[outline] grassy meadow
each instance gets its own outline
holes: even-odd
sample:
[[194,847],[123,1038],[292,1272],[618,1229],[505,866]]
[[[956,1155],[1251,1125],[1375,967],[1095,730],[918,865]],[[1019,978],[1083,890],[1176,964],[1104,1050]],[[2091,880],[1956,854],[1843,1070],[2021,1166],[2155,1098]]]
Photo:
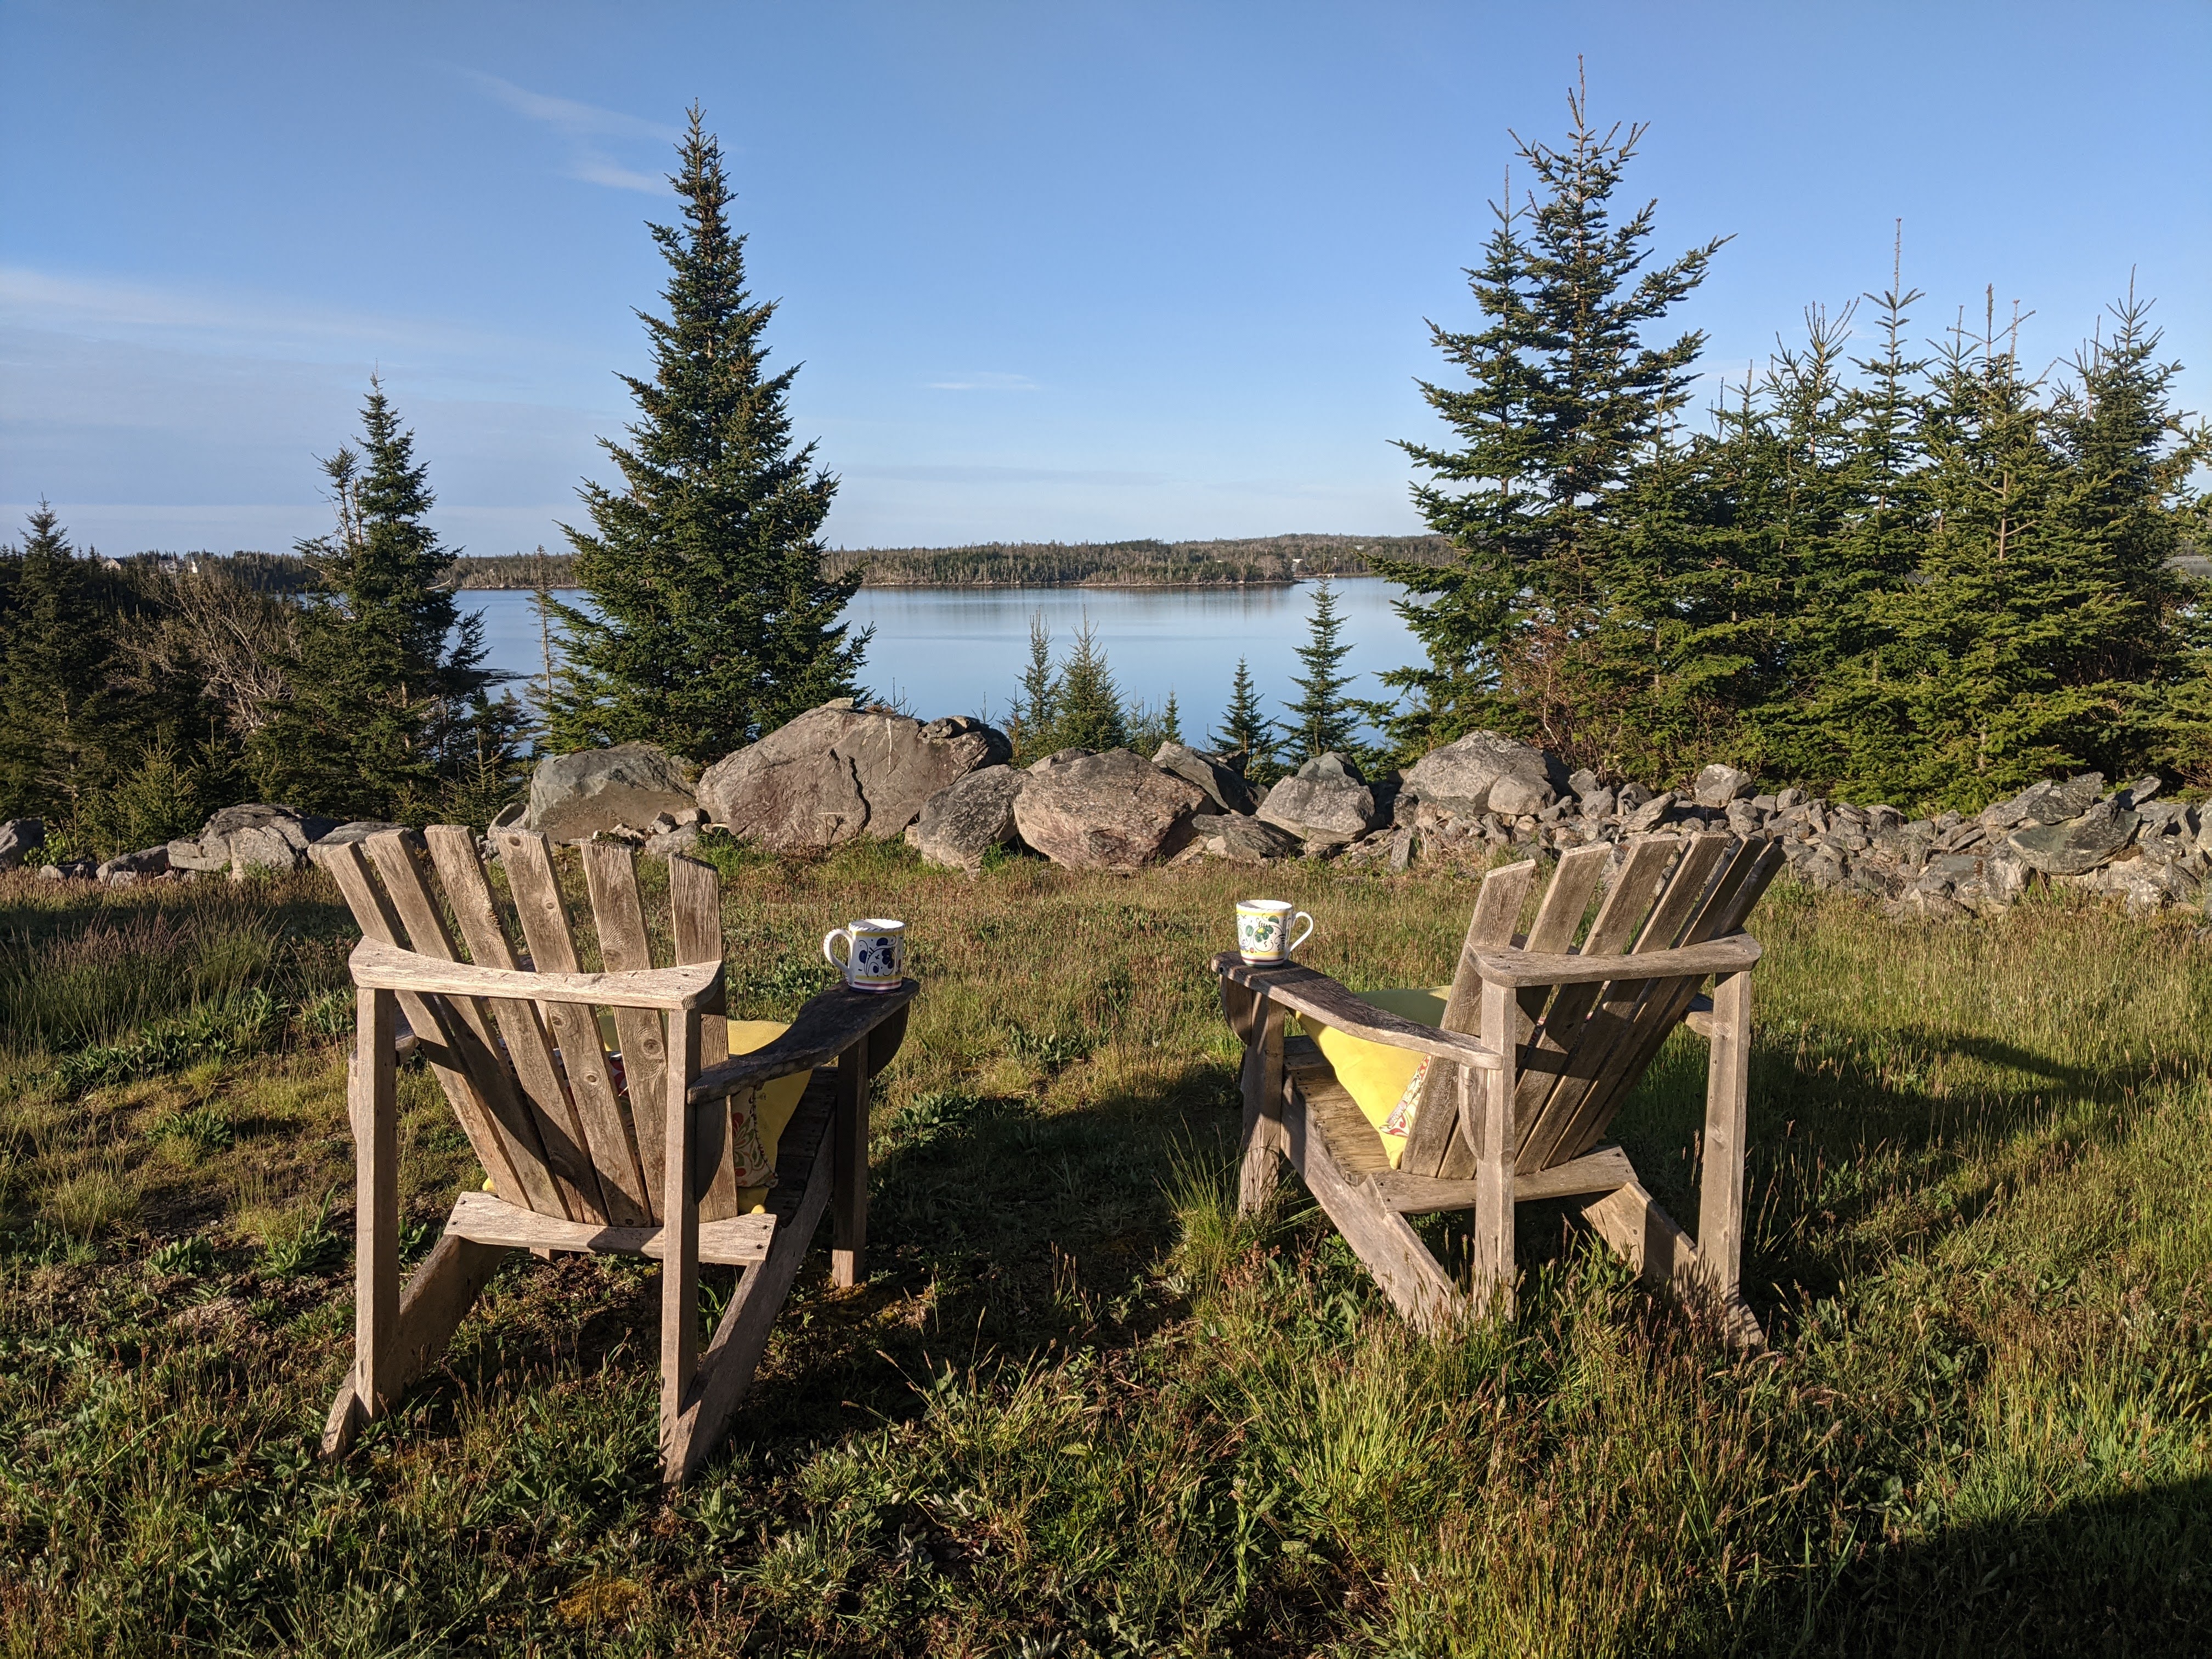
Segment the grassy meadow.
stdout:
[[[1520,1313],[1433,1344],[1410,1336],[1297,1188],[1261,1224],[1234,1217],[1235,1056],[1206,969],[1235,898],[1264,884],[1317,915],[1307,959],[1364,988],[1443,977],[1473,892],[1467,873],[1190,868],[1115,879],[1010,860],[972,878],[922,869],[902,848],[856,848],[820,864],[726,860],[731,983],[742,1012],[788,1013],[825,979],[819,935],[854,915],[905,916],[925,988],[901,1058],[877,1086],[869,1282],[836,1292],[819,1251],[777,1328],[752,1400],[704,1477],[671,1504],[655,1489],[657,1268],[623,1260],[514,1257],[434,1375],[337,1466],[314,1449],[349,1351],[351,1149],[342,1105],[350,921],[320,876],[98,891],[0,877],[0,1645],[10,1656],[247,1653],[1135,1655],[2170,1654],[2212,1650],[2212,951],[2185,920],[2148,922],[2042,899],[1995,923],[1930,927],[1780,886],[1761,905],[1747,1290],[1774,1345],[1747,1358],[1642,1291],[1554,1205],[1523,1208]],[[1703,1048],[1680,1033],[1617,1130],[1663,1203],[1693,1226]],[[416,1256],[476,1165],[427,1072],[402,1069],[403,1207]]]

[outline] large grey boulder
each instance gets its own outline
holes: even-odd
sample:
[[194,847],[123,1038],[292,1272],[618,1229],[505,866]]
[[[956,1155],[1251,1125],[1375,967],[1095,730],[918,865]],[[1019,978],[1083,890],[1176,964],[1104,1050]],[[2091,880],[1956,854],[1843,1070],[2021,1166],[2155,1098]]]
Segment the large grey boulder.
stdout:
[[2089,772],[2063,781],[2047,781],[2035,784],[2015,797],[1989,805],[1979,816],[1979,821],[1990,830],[2009,830],[2026,825],[2051,825],[2076,817],[2087,812],[2101,793],[2105,779],[2101,774]]
[[132,884],[143,878],[169,873],[170,866],[167,848],[165,844],[122,854],[100,863],[94,872],[95,878],[108,885],[124,885]]
[[864,836],[881,841],[898,836],[936,794],[965,775],[1010,760],[1011,746],[1003,734],[975,720],[960,716],[925,724],[884,708],[859,708],[851,699],[840,699],[811,710],[758,741],[716,762],[700,779],[697,798],[712,819],[737,835],[778,852],[821,851]]
[[1257,816],[1297,836],[1308,843],[1346,844],[1376,828],[1389,816],[1352,763],[1332,751],[1304,763],[1295,776],[1284,779],[1271,789]]
[[2007,838],[2007,843],[2024,864],[2047,875],[2080,876],[2109,863],[2134,836],[2139,823],[2137,813],[2120,809],[2115,799],[2096,804],[2079,816],[2063,821],[2014,830]]
[[1724,808],[1741,799],[1748,799],[1756,791],[1756,783],[1752,775],[1737,769],[1717,763],[1703,768],[1691,785],[1696,804],[1705,807]]
[[27,854],[44,847],[45,827],[42,820],[35,817],[0,821],[0,872],[15,869],[24,863]]
[[1153,766],[1124,748],[1095,754],[1077,749],[1061,751],[1031,766],[1013,805],[1014,823],[1024,842],[1055,863],[1078,869],[1126,870],[1163,860],[1181,849],[1192,836],[1192,821],[1208,798],[1195,784]]
[[560,843],[580,842],[622,825],[642,826],[664,812],[673,813],[696,804],[683,764],[666,750],[653,744],[634,742],[547,757],[534,769],[523,825]]
[[165,848],[170,869],[201,872],[230,872],[236,876],[255,868],[287,872],[306,867],[307,848],[337,828],[337,821],[325,817],[301,814],[285,805],[250,803],[224,808],[209,818],[198,837],[173,840]]
[[1304,838],[1261,817],[1229,814],[1202,818],[1195,825],[1208,854],[1242,864],[1263,864],[1303,856],[1306,846]]
[[1197,785],[1207,796],[1218,812],[1249,814],[1255,811],[1258,803],[1241,775],[1213,756],[1197,751],[1176,742],[1162,743],[1151,763]]
[[1507,818],[1532,815],[1552,805],[1567,787],[1568,775],[1562,763],[1547,752],[1491,732],[1476,732],[1430,753],[1405,774],[1402,791],[1425,803],[1461,817],[1472,817],[1492,811]]
[[1017,839],[1014,805],[1028,779],[1028,774],[1002,763],[968,774],[929,799],[915,822],[906,828],[905,838],[930,864],[972,871],[979,868],[985,854]]

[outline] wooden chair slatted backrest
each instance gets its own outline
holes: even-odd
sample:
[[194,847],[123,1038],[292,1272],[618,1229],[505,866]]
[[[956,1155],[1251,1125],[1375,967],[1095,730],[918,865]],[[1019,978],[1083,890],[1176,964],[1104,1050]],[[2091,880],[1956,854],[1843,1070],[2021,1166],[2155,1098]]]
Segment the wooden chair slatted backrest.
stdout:
[[[610,1010],[624,1062],[621,1087],[601,1038],[600,1009],[580,1006],[400,992],[399,1006],[501,1200],[563,1220],[619,1226],[656,1225],[662,1186],[667,1036],[661,1015],[648,1010]],[[441,961],[462,960],[452,927],[474,964],[511,970],[522,966],[471,830],[434,825],[423,836],[445,903],[427,877],[411,832],[386,831],[359,843],[315,848],[316,862],[333,876],[365,935]],[[556,972],[578,971],[577,941],[545,837],[531,831],[501,830],[495,840],[531,968]],[[619,972],[657,966],[631,849],[592,843],[585,850],[586,877],[604,968]],[[720,960],[720,887],[713,871],[678,857],[669,860],[676,963]],[[735,1176],[726,1145],[713,1190],[701,1206],[703,1219],[734,1212]],[[726,1056],[726,1026],[719,1017],[702,1020],[705,1064]]]
[[[1738,932],[1783,860],[1779,847],[1713,831],[1682,839],[1660,835],[1632,842],[1624,853],[1579,947],[1572,943],[1614,854],[1607,845],[1574,848],[1563,854],[1525,939],[1513,938],[1514,924],[1534,886],[1537,866],[1528,862],[1493,870],[1483,881],[1441,1024],[1448,1030],[1474,1036],[1480,1018],[1480,977],[1472,960],[1478,951],[1514,946],[1535,953],[1634,956],[1711,940]],[[1520,994],[1516,1121],[1518,1172],[1534,1173],[1583,1155],[1601,1137],[1668,1034],[1685,1017],[1703,981],[1623,979],[1589,984],[1525,988]],[[1400,1168],[1409,1173],[1463,1180],[1474,1169],[1474,1152],[1458,1130],[1448,1066],[1431,1066]]]

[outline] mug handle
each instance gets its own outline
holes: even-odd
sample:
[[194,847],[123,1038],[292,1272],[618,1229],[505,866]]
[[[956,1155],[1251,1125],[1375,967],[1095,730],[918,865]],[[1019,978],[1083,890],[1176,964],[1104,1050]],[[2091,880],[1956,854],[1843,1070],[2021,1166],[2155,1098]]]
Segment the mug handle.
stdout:
[[1297,939],[1285,947],[1284,954],[1286,960],[1311,936],[1315,927],[1314,920],[1309,913],[1299,911],[1293,913],[1292,921],[1303,920],[1306,924],[1304,931],[1299,933]]
[[[841,927],[832,930],[824,935],[822,945],[823,953],[830,964],[843,973],[848,970],[850,954],[854,945],[850,928]],[[833,943],[842,939],[848,945],[846,959],[841,960],[832,951]]]

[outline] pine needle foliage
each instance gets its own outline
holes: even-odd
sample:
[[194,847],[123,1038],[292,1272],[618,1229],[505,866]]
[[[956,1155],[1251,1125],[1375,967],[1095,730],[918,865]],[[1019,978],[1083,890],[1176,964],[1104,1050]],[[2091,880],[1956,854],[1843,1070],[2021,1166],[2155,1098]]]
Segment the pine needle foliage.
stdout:
[[1219,726],[1208,740],[1215,750],[1243,773],[1251,774],[1272,763],[1277,748],[1273,725],[1261,712],[1261,702],[1245,658],[1239,658],[1232,684],[1230,701],[1222,715]]
[[1286,707],[1282,732],[1292,760],[1302,763],[1333,750],[1362,765],[1371,763],[1375,750],[1358,735],[1367,721],[1388,720],[1391,710],[1386,703],[1349,696],[1348,689],[1358,677],[1343,670],[1352,647],[1340,638],[1343,624],[1332,582],[1325,576],[1314,584],[1308,641],[1296,650],[1306,673],[1292,679],[1302,695]]
[[[1466,383],[1423,387],[1454,442],[1404,446],[1422,470],[1414,500],[1455,552],[1443,568],[1379,562],[1428,660],[1382,676],[1405,699],[1388,730],[1401,763],[1479,726],[1522,736],[1611,776],[1670,782],[1716,759],[1843,798],[1969,811],[2039,777],[2095,769],[2114,777],[2157,769],[2212,787],[2212,604],[2179,558],[2204,537],[2212,432],[2174,404],[2179,366],[2160,362],[2148,306],[2130,293],[2066,371],[2034,374],[2021,366],[2019,317],[2001,325],[1990,294],[1978,330],[1960,322],[1925,349],[1914,342],[1900,237],[1888,289],[1837,309],[1808,307],[1802,339],[1723,383],[1704,431],[1682,420],[1702,336],[1645,339],[1704,276],[1720,240],[1647,270],[1652,206],[1616,222],[1610,210],[1644,129],[1598,128],[1577,89],[1564,146],[1515,142],[1540,189],[1498,206],[1484,263],[1469,277],[1486,326],[1474,333],[1431,332]],[[1854,356],[1853,329],[1863,303],[1875,327],[1873,349]]]
[[692,760],[712,760],[832,697],[852,695],[867,636],[838,620],[860,582],[860,572],[825,577],[821,533],[837,480],[816,466],[814,444],[793,445],[787,399],[797,367],[769,372],[766,332],[776,304],[752,298],[745,284],[744,239],[729,226],[730,191],[719,145],[694,106],[672,182],[683,206],[681,225],[649,227],[669,268],[662,317],[640,312],[651,344],[653,378],[622,377],[640,411],[624,441],[601,441],[624,480],[619,490],[589,483],[580,489],[593,528],[565,526],[589,607],[555,602],[566,664],[556,677],[548,726],[556,750],[647,739]]
[[[485,695],[496,676],[485,669],[482,618],[461,613],[447,580],[455,556],[427,521],[435,500],[408,430],[379,382],[373,380],[362,409],[361,449],[343,446],[322,465],[338,523],[332,533],[297,544],[316,569],[321,593],[301,611],[286,696],[247,743],[247,764],[265,798],[334,817],[426,821],[447,806],[448,789],[465,780],[479,794],[486,766],[511,787],[512,758],[504,744],[511,713],[494,713]],[[496,734],[489,752],[479,744],[488,729]]]
[[1668,264],[1646,270],[1656,204],[1616,221],[1612,203],[1645,128],[1601,127],[1589,118],[1586,87],[1569,94],[1570,134],[1564,148],[1516,139],[1516,153],[1540,187],[1516,204],[1509,176],[1481,264],[1467,273],[1486,326],[1468,333],[1431,324],[1431,340],[1467,384],[1421,383],[1424,397],[1450,428],[1455,445],[1401,444],[1427,477],[1412,493],[1425,522],[1453,544],[1455,560],[1440,568],[1376,558],[1375,569],[1409,592],[1399,607],[1429,659],[1383,678],[1411,699],[1390,728],[1401,749],[1416,753],[1482,726],[1514,730],[1562,751],[1576,750],[1589,710],[1620,701],[1625,642],[1605,625],[1623,538],[1649,507],[1631,487],[1636,467],[1664,446],[1686,403],[1704,335],[1694,330],[1657,345],[1645,337],[1702,282],[1723,237],[1692,249]]
[[109,602],[94,562],[77,556],[57,514],[43,500],[28,515],[25,541],[0,556],[0,817],[70,814],[106,769],[117,708],[106,683],[113,649],[108,618]]

